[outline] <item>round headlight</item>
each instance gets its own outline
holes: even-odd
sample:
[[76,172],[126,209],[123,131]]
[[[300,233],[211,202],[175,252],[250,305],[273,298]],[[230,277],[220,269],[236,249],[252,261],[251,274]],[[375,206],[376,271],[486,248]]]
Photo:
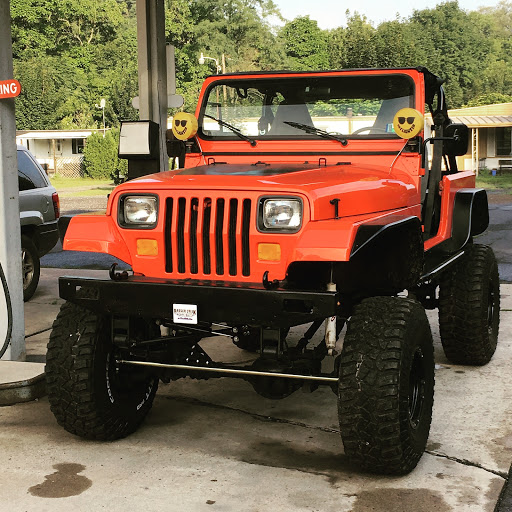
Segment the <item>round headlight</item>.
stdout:
[[156,224],[158,216],[158,204],[156,196],[126,196],[123,200],[123,214],[125,224],[138,225],[152,225]]

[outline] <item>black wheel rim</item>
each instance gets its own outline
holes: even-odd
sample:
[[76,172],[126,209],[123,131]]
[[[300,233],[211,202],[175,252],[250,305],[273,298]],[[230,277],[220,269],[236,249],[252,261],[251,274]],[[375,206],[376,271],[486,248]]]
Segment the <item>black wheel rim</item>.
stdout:
[[413,428],[417,428],[420,422],[425,395],[425,384],[424,357],[422,351],[418,348],[414,354],[409,377],[409,398],[408,402],[409,408],[409,421],[412,427]]
[[125,365],[118,365],[117,360],[116,353],[113,349],[110,353],[107,353],[105,362],[106,382],[108,398],[112,404],[117,403],[121,404],[126,403],[130,404],[135,400],[140,400],[141,407],[149,396],[154,385],[154,379],[142,370],[129,368]]

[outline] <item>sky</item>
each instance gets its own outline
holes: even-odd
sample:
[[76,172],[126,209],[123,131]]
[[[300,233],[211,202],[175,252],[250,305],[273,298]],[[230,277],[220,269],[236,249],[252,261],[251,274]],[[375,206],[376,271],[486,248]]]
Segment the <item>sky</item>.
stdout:
[[[407,17],[411,15],[414,9],[419,10],[427,8],[432,8],[438,3],[427,0],[406,1],[390,0],[358,0],[354,2],[343,0],[320,0],[316,1],[308,0],[274,0],[275,4],[279,7],[282,14],[288,21],[296,17],[308,15],[318,22],[319,27],[323,29],[330,29],[345,25],[345,12],[348,8],[352,13],[356,11],[365,17],[376,26],[381,22],[396,19],[397,13],[399,17]],[[476,10],[482,6],[496,6],[499,0],[459,0],[459,6],[467,11]]]

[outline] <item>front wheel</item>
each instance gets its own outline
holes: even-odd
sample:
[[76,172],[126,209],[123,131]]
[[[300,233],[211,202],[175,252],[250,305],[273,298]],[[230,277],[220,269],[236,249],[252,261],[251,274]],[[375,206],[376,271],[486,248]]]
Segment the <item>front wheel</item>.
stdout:
[[431,330],[423,307],[414,300],[396,297],[373,297],[362,301],[356,308],[349,322],[340,359],[338,398],[338,411],[341,435],[346,455],[364,469],[375,473],[386,474],[406,474],[416,466],[424,451],[429,433],[432,413],[434,385],[434,362]]
[[109,317],[98,315],[77,305],[64,303],[54,323],[47,350],[46,377],[50,406],[59,424],[69,432],[88,439],[103,440],[113,440],[127,436],[138,428],[150,410],[158,385],[158,380],[142,370],[117,365],[115,351],[111,341],[111,328]]

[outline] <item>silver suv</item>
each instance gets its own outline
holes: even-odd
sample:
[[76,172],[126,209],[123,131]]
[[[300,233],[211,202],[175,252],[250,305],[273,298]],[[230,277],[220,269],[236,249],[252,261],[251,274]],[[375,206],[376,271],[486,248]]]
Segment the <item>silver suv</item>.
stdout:
[[22,255],[22,269],[24,301],[29,300],[33,295],[38,285],[40,273],[40,258],[51,250],[59,239],[58,222],[60,211],[59,198],[55,188],[51,184],[44,171],[34,157],[25,147],[18,145],[17,150],[20,212]]

